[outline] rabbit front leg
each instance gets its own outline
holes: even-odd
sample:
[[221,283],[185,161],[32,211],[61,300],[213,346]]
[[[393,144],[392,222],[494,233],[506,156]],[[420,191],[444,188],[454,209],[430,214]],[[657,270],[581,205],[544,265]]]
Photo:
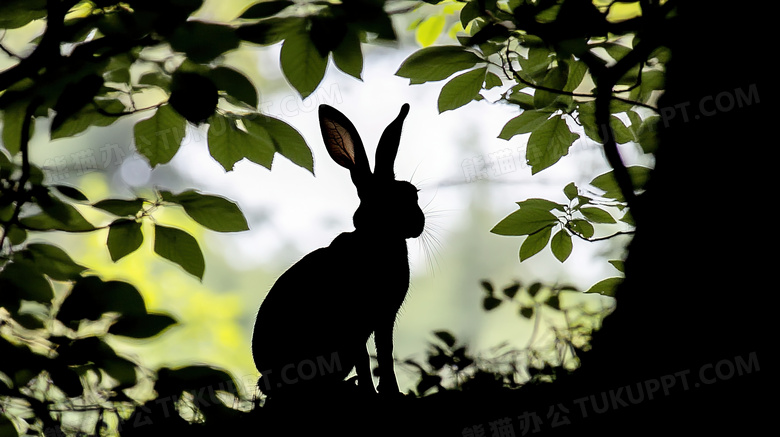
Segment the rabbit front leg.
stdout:
[[373,383],[373,380],[371,375],[370,360],[369,354],[365,344],[359,349],[360,351],[357,355],[355,366],[355,370],[357,374],[358,382],[358,386],[361,392],[367,394],[372,395],[376,394]]
[[394,396],[400,394],[398,385],[394,371],[393,346],[393,340],[392,335],[395,321],[389,324],[382,328],[375,331],[375,342],[377,351],[378,371],[379,376],[378,391],[381,396]]

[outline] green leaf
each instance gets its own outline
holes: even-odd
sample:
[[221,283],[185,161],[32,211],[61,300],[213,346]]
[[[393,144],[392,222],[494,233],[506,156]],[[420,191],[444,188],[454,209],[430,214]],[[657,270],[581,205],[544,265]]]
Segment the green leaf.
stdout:
[[[0,436],[7,437],[16,437],[19,435],[13,422],[4,414],[0,414]],[[46,16],[44,11],[42,16]],[[1,21],[0,24],[4,24]]]
[[513,118],[506,123],[498,137],[505,140],[509,140],[516,135],[532,132],[547,122],[551,114],[548,112],[533,110],[524,110],[521,114]]
[[507,216],[492,228],[490,232],[500,235],[514,236],[521,235],[529,235],[541,230],[546,227],[551,226],[558,223],[557,217],[547,210],[536,208],[525,208],[521,208]]
[[582,82],[588,70],[587,66],[584,62],[580,61],[569,60],[567,63],[569,64],[569,72],[566,84],[563,88],[563,90],[569,92],[573,92]]
[[312,152],[306,143],[302,135],[294,128],[285,122],[276,118],[265,116],[260,116],[249,120],[245,120],[244,123],[248,131],[252,134],[262,138],[263,133],[270,135],[274,146],[277,152],[295,164],[314,174]]
[[119,219],[110,224],[107,240],[107,245],[112,261],[116,262],[120,259],[138,249],[142,243],[143,239],[143,235],[141,229],[141,223],[134,220]]
[[550,245],[554,255],[560,262],[564,262],[568,258],[572,251],[573,246],[572,243],[571,236],[565,229],[561,229],[552,237]]
[[630,141],[634,141],[635,139],[633,134],[629,128],[617,117],[611,114],[610,119],[610,125],[612,129],[615,140],[618,144],[624,144]]
[[611,278],[607,278],[598,282],[585,291],[587,293],[596,293],[601,294],[606,296],[610,296],[614,297],[618,286],[623,280],[623,278],[617,277],[613,277]]
[[171,106],[166,104],[160,107],[152,117],[138,122],[134,128],[134,132],[136,148],[140,154],[144,156],[152,167],[169,162],[177,152],[185,135],[186,120],[174,110]]
[[[611,170],[594,178],[590,183],[593,186],[604,191],[603,197],[623,201],[623,196]],[[629,166],[627,169],[633,185],[636,190],[640,190],[645,184],[649,175],[650,168],[641,166]]]
[[139,78],[138,83],[141,85],[149,85],[158,87],[164,90],[168,90],[170,87],[172,78],[171,75],[163,73],[158,71],[146,73]]
[[[239,119],[235,117],[216,113],[209,118],[209,127],[207,136],[209,152],[223,167],[227,171],[233,170],[234,164],[244,158],[270,169],[275,151],[272,140],[269,135],[262,136],[255,132],[241,129],[237,123]],[[246,122],[243,126],[247,126],[252,121],[242,120]]]
[[266,1],[252,5],[239,16],[239,18],[248,19],[255,19],[266,18],[276,14],[286,8],[296,3],[288,0],[272,0],[270,1]]
[[[2,112],[2,144],[12,156],[20,151],[22,126],[27,113],[27,107],[22,101],[8,106]],[[30,128],[30,133],[32,134],[34,123],[34,118]]]
[[359,80],[362,80],[363,60],[363,56],[360,43],[360,35],[355,31],[349,29],[341,42],[332,52],[332,58],[336,67],[345,73]]
[[48,244],[35,243],[27,245],[27,254],[38,270],[55,280],[65,281],[73,279],[79,276],[87,268],[74,262],[67,253],[58,247]]
[[615,219],[606,211],[600,208],[594,207],[585,207],[580,209],[580,212],[591,222],[596,223],[611,224],[616,223]]
[[565,206],[561,204],[545,199],[537,198],[531,198],[520,202],[516,202],[520,208],[532,208],[541,209],[547,211],[558,210],[562,212],[566,210]]
[[487,90],[491,89],[495,87],[500,87],[503,83],[502,79],[496,74],[492,72],[488,72],[485,78],[485,84],[484,88]]
[[280,57],[280,63],[285,77],[304,99],[313,93],[323,79],[327,65],[327,58],[322,56],[307,33],[297,33],[287,36],[282,46]]
[[[559,66],[550,69],[546,74],[540,85],[553,90],[562,90],[566,84],[568,76],[568,68],[567,64],[559,64]],[[560,97],[569,97],[556,92],[547,91],[543,89],[537,89],[534,94],[534,106],[537,108],[544,108],[553,104],[554,101]]]
[[541,283],[537,282],[530,285],[527,291],[528,293],[531,297],[535,297],[542,288],[543,286]]
[[572,219],[568,224],[570,229],[574,232],[586,239],[591,238],[594,234],[594,228],[592,224],[585,220],[577,219]]
[[143,206],[143,199],[139,198],[130,200],[120,199],[105,199],[93,204],[93,207],[106,211],[117,216],[136,216]]
[[526,158],[532,169],[532,174],[535,174],[549,167],[557,162],[562,157],[568,154],[568,150],[573,143],[580,135],[572,133],[561,115],[556,115],[540,125],[530,135],[526,152]]
[[624,262],[625,261],[619,260],[612,260],[608,261],[612,266],[622,273],[625,273]]
[[438,107],[439,113],[458,108],[472,101],[478,96],[484,82],[487,69],[487,67],[482,67],[456,76],[443,86],[438,99]]
[[221,66],[209,71],[208,76],[212,80],[219,90],[224,91],[231,96],[253,107],[257,107],[258,103],[258,96],[256,88],[250,80],[241,73],[231,68]]
[[511,88],[506,99],[508,102],[519,106],[522,110],[535,110],[536,108],[534,105],[534,96],[521,90],[526,90],[527,86],[523,84],[515,86]]
[[570,183],[566,185],[563,191],[567,198],[570,200],[577,198],[579,193],[577,188],[574,182],[570,182]]
[[203,226],[215,231],[222,232],[234,232],[248,230],[247,222],[238,206],[230,200],[218,196],[202,194],[192,190],[189,190],[176,195],[169,196],[166,200],[176,203],[182,206],[187,214],[197,222]]
[[[43,18],[47,16],[46,0],[3,0],[0,4],[0,28],[5,29],[16,29],[24,26],[34,20]],[[6,436],[4,434],[0,433],[0,435]],[[8,435],[16,435],[15,433]]]
[[125,317],[121,318],[109,328],[109,333],[116,335],[133,338],[148,338],[158,335],[167,328],[177,323],[175,319],[167,315],[159,314],[146,314],[141,316]]
[[396,75],[410,79],[410,84],[419,84],[431,81],[437,81],[445,79],[455,73],[463,70],[470,69],[478,63],[485,62],[481,57],[461,46],[431,46],[419,50],[408,57],[401,65]]
[[154,227],[155,232],[154,237],[154,252],[162,257],[175,263],[182,267],[185,271],[202,280],[205,268],[205,262],[200,248],[195,238],[182,230],[155,224]]
[[526,260],[538,253],[547,245],[550,240],[552,225],[549,225],[536,232],[529,235],[523,242],[520,248],[519,257],[521,262]]

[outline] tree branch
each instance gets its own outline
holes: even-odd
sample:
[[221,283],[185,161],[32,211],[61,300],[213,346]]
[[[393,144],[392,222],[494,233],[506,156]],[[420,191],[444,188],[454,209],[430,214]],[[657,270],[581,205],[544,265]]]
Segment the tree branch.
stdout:
[[22,173],[16,185],[15,199],[16,203],[11,218],[4,224],[0,238],[0,249],[8,235],[9,228],[16,223],[20,214],[22,206],[29,198],[29,194],[26,190],[25,186],[29,179],[30,175],[29,148],[30,135],[33,116],[37,108],[42,102],[42,98],[37,96],[27,107],[21,128],[20,143],[20,153],[22,157]]

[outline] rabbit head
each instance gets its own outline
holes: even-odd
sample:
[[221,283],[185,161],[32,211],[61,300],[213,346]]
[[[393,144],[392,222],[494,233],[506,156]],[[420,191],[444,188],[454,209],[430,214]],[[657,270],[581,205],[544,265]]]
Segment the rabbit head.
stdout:
[[409,105],[404,103],[398,116],[387,127],[380,138],[375,157],[375,169],[371,171],[362,141],[354,125],[339,111],[327,105],[319,105],[319,116],[322,135],[329,154],[336,163],[348,169],[360,199],[360,204],[353,217],[353,223],[357,231],[370,233],[391,238],[416,238],[422,233],[425,222],[424,215],[418,204],[417,188],[409,182],[396,180],[393,167],[400,143],[400,139],[403,123],[409,111]]

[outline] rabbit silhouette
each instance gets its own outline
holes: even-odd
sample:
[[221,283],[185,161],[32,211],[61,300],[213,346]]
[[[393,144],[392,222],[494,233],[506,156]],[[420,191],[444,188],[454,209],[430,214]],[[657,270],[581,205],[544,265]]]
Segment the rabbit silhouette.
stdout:
[[[355,127],[345,115],[328,105],[319,105],[319,120],[323,139],[330,156],[337,164],[348,169],[360,201],[353,217],[354,231],[341,233],[329,245],[307,254],[278,278],[259,308],[252,337],[252,354],[256,366],[262,375],[257,385],[270,399],[283,393],[300,393],[302,389],[323,388],[327,390],[340,385],[352,369],[357,371],[357,392],[392,396],[399,394],[393,359],[393,331],[397,314],[408,291],[410,276],[406,239],[421,236],[426,219],[418,203],[417,188],[409,182],[396,180],[393,167],[398,150],[403,123],[409,111],[409,105],[404,103],[398,116],[384,130],[376,150],[374,172],[370,168],[362,141]],[[379,382],[375,392],[366,342],[373,332],[375,340]]]

